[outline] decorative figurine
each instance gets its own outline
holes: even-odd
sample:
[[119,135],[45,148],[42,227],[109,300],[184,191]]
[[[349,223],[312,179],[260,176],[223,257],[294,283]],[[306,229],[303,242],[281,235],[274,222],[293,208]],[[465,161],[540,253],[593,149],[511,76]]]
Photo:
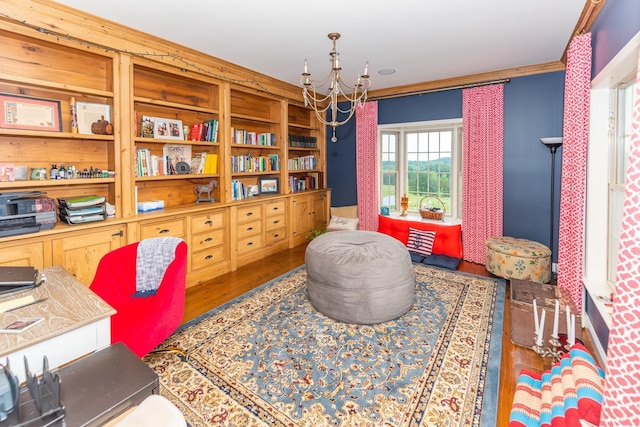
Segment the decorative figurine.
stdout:
[[91,128],[91,133],[99,135],[113,135],[113,125],[108,122],[108,121],[104,119],[104,116],[101,116],[101,119],[96,122],[92,123]]
[[[197,204],[201,201],[209,201],[214,204],[215,199],[211,197],[211,191],[216,188],[218,184],[216,180],[211,180],[207,185],[203,185],[195,186],[194,189],[195,194],[198,196],[196,202]],[[207,198],[203,198],[202,196],[205,192],[207,194]]]
[[402,210],[401,212],[401,216],[407,216],[407,215],[409,200],[408,198],[405,193],[405,195],[401,197],[401,206]]

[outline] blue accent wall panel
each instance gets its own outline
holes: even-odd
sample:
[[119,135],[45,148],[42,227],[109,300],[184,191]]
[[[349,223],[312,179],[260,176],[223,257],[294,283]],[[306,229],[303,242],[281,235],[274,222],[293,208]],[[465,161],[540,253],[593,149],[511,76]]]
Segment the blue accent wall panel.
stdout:
[[599,14],[597,19],[591,29],[592,37],[592,48],[593,52],[592,61],[592,77],[595,77],[640,29],[640,1],[636,0],[608,0],[603,6]]
[[[504,102],[504,172],[503,213],[504,235],[532,240],[550,246],[551,165],[552,161],[550,150],[540,142],[540,137],[557,137],[562,135],[564,84],[565,72],[556,72],[515,78],[505,85]],[[558,233],[557,226],[560,190],[562,153],[562,148],[558,148],[555,158],[555,183],[553,260],[557,260],[556,252]]]

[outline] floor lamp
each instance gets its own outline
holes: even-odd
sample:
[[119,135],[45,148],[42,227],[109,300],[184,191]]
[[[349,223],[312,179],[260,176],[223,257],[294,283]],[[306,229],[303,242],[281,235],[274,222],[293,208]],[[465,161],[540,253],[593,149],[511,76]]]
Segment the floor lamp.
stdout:
[[540,138],[540,140],[543,144],[549,148],[552,156],[551,169],[551,179],[550,202],[550,244],[549,248],[553,254],[554,230],[554,205],[555,197],[554,199],[555,181],[555,156],[558,146],[559,148],[562,144],[563,137],[548,137],[544,138]]

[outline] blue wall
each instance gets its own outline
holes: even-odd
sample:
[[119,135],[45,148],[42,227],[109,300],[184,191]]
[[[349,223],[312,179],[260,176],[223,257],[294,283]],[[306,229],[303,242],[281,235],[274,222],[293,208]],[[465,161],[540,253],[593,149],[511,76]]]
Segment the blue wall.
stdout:
[[597,19],[591,29],[593,54],[592,59],[592,77],[595,77],[640,29],[640,1],[636,0],[607,0],[603,6],[599,14]]
[[[563,103],[564,71],[511,79],[505,86],[504,193],[504,235],[526,238],[549,244],[549,224],[551,159],[550,150],[540,143],[539,138],[549,136],[561,136]],[[462,90],[453,90],[389,99],[379,101],[379,124],[458,118],[462,117]],[[355,168],[355,119],[338,129],[338,143],[327,142],[327,175],[328,185],[332,190],[332,206],[357,204]],[[561,148],[556,156],[556,224],[559,200]],[[557,224],[554,238],[557,243]]]

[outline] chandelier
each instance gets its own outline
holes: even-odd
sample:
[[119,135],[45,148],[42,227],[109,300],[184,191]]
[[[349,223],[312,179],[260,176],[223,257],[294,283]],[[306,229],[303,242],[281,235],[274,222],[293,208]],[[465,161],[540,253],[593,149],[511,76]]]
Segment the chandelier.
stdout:
[[[367,99],[367,91],[371,85],[368,73],[368,61],[365,65],[364,73],[358,76],[357,81],[351,85],[340,77],[341,68],[339,61],[339,54],[336,50],[336,42],[340,37],[340,33],[329,33],[328,38],[332,41],[333,47],[330,53],[332,68],[328,76],[320,81],[312,80],[308,68],[307,60],[304,61],[304,69],[300,82],[303,87],[303,95],[305,106],[311,106],[320,122],[325,125],[331,126],[333,131],[332,142],[336,142],[336,128],[348,122],[353,115],[356,107],[362,106]],[[350,107],[347,111],[339,108],[338,102],[348,102]],[[329,94],[325,95],[317,92],[323,89],[327,85]],[[344,92],[346,87],[351,87],[353,91],[349,94]],[[338,120],[338,113],[347,116],[342,120]],[[326,119],[326,111],[330,111],[330,120]]]

